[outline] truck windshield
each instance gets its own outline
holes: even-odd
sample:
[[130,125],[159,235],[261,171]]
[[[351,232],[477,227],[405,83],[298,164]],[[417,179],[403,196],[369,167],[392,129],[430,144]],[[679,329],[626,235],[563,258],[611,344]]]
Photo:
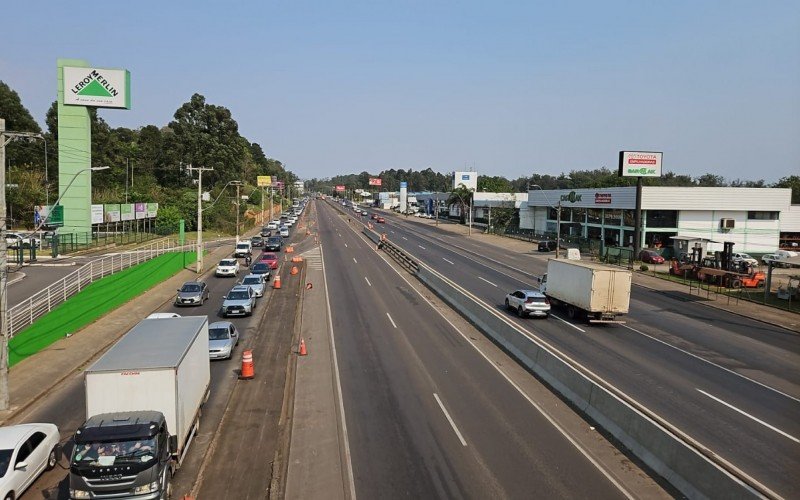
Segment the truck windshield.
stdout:
[[78,466],[105,467],[122,463],[140,463],[149,461],[157,457],[155,438],[148,438],[135,440],[100,442],[78,445],[74,448],[71,464]]

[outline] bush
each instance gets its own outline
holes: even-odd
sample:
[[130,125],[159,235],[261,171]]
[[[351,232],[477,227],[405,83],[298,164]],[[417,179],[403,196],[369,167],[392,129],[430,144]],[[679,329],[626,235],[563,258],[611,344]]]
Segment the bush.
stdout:
[[649,269],[648,265],[644,264],[641,264],[639,269],[641,270],[639,271],[645,272],[649,270]]

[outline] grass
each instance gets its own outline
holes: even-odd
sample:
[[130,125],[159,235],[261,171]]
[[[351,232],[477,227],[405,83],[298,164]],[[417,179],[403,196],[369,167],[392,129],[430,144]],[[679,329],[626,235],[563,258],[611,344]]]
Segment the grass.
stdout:
[[30,326],[13,337],[9,343],[9,367],[45,348],[66,335],[73,333],[96,320],[108,312],[124,304],[159,283],[173,276],[187,265],[195,261],[196,256],[194,252],[166,254],[97,281],[86,287],[80,292],[39,319]]

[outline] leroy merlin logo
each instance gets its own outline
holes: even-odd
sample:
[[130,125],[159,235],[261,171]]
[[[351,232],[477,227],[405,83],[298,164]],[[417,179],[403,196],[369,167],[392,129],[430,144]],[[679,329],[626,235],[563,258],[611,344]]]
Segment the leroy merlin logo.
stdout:
[[92,70],[70,90],[73,94],[82,96],[103,97],[118,97],[119,91],[113,85],[96,70]]

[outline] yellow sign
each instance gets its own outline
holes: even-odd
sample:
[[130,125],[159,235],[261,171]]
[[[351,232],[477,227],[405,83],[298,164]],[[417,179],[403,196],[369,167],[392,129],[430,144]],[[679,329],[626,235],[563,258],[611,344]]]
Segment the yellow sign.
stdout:
[[271,185],[271,176],[257,176],[257,186],[260,187],[270,187]]

